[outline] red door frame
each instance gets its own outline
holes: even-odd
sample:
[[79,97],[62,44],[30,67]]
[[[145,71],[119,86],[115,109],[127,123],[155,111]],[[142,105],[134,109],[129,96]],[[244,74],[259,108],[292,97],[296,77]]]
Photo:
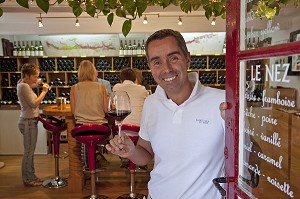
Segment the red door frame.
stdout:
[[225,158],[225,172],[228,182],[226,187],[227,199],[236,199],[238,195],[243,198],[249,198],[243,191],[238,188],[238,154],[239,150],[238,146],[239,134],[239,85],[240,63],[241,60],[262,58],[276,56],[286,56],[295,53],[300,53],[300,41],[291,43],[277,45],[275,46],[264,47],[256,49],[240,51],[240,0],[227,0],[226,5],[226,10],[231,12],[226,12],[226,85],[226,101],[229,102],[229,110],[226,111],[226,126],[225,147],[224,152]]

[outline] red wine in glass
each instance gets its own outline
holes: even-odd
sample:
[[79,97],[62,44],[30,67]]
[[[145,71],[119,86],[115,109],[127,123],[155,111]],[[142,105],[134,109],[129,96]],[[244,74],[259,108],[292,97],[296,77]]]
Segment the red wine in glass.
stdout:
[[108,115],[114,118],[116,122],[117,126],[118,124],[119,136],[120,136],[122,124],[122,122],[126,116],[127,117],[131,112],[131,106],[130,99],[126,91],[114,91],[110,94],[108,102]]
[[108,114],[109,115],[115,119],[115,120],[119,121],[123,121],[131,112],[132,111],[124,110],[125,111],[119,110],[120,111],[112,110],[114,111],[109,111]]

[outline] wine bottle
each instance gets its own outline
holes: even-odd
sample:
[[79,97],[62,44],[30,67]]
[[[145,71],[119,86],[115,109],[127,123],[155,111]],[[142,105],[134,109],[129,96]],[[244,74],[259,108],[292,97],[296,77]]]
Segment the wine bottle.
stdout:
[[132,47],[131,40],[129,40],[128,49],[128,55],[132,55],[133,48]]
[[124,47],[124,55],[128,55],[128,49],[127,40],[125,40]]
[[34,56],[39,56],[39,50],[38,41],[35,41],[34,52]]
[[43,56],[44,55],[43,51],[43,47],[41,41],[40,41],[38,49],[38,52],[39,56]]
[[30,56],[35,56],[35,49],[33,43],[33,41],[31,41],[30,52]]
[[18,56],[18,48],[16,44],[16,41],[14,41],[13,52],[13,56]]
[[132,55],[137,55],[137,48],[136,41],[134,40],[132,48]]
[[137,54],[140,55],[142,54],[142,51],[140,41],[138,39],[137,50]]
[[252,47],[251,42],[251,38],[249,38],[248,41],[247,45],[247,49],[251,49],[251,45]]
[[145,44],[143,39],[141,50],[142,48],[142,54],[145,55]]
[[255,49],[256,47],[256,45],[255,38],[253,37],[251,45],[251,49]]
[[21,41],[18,41],[18,45],[17,56],[21,56],[22,54],[22,48],[20,42]]
[[26,42],[22,41],[21,55],[21,56],[25,56],[26,55],[25,51],[26,51],[25,43]]
[[25,56],[30,56],[30,49],[28,41],[26,41],[25,52]]
[[120,40],[119,54],[119,55],[123,56],[121,55],[124,55],[124,48],[122,40]]

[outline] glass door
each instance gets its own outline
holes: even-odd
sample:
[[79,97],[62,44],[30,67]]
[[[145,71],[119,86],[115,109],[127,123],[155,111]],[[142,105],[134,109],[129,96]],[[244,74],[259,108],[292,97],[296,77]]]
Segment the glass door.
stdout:
[[224,151],[226,160],[225,165],[225,173],[228,182],[225,186],[226,198],[254,198],[265,199],[274,198],[279,199],[300,198],[300,63],[300,8],[298,0],[285,1],[253,0],[227,1],[227,23],[226,42],[227,46],[226,63],[226,89],[227,101],[230,105],[226,113],[226,145]]

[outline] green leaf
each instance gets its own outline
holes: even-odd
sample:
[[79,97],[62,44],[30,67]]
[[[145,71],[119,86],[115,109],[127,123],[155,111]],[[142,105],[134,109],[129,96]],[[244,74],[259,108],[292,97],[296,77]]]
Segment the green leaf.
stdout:
[[63,0],[57,0],[57,3],[60,4],[65,1]]
[[145,11],[147,7],[147,2],[146,2],[142,0],[138,0],[137,2],[136,0],[136,7],[137,9],[138,15],[140,18]]
[[207,5],[203,7],[205,11],[205,15],[208,20],[209,20],[212,15],[212,9],[211,5]]
[[268,19],[272,19],[275,15],[276,13],[276,9],[277,11],[276,6],[274,9],[270,8],[267,9],[265,13],[266,18]]
[[130,31],[132,26],[132,22],[130,18],[129,20],[125,20],[122,27],[122,32],[125,37],[127,36]]
[[191,12],[192,7],[191,6],[190,2],[186,1],[183,1],[180,5],[181,10],[186,13]]
[[102,12],[105,16],[110,13],[110,9],[108,8],[104,8],[102,11]]
[[73,8],[73,12],[76,17],[80,16],[82,14],[83,10],[79,5],[78,7],[76,6],[74,7]]
[[3,11],[0,7],[0,18],[3,14]]
[[25,8],[29,8],[28,1],[29,0],[16,0],[18,4]]
[[116,7],[117,1],[118,0],[108,0],[108,1],[110,8],[114,9]]
[[114,18],[114,13],[110,13],[107,17],[107,21],[109,24],[111,26],[113,22]]
[[47,0],[36,0],[36,2],[39,8],[41,8],[46,14],[48,12],[49,8],[49,1]]
[[125,18],[126,17],[126,13],[125,10],[121,9],[122,8],[117,8],[115,13],[117,13],[115,14],[119,17],[121,17]]
[[104,7],[104,2],[106,1],[102,0],[95,0],[94,5],[95,5],[97,9],[102,10]]
[[0,4],[6,1],[4,0],[0,0]]
[[170,5],[170,0],[162,0],[161,4],[160,5],[164,8],[165,8]]
[[92,5],[91,4],[87,4],[86,7],[86,12],[92,17],[94,17],[96,12],[96,8]]
[[221,2],[217,2],[213,4],[213,9],[214,7],[213,12],[215,16],[219,16],[222,14],[223,4]]
[[132,1],[128,2],[127,1],[125,5],[124,3],[124,7],[127,12],[133,17],[134,17],[136,8],[135,3]]

